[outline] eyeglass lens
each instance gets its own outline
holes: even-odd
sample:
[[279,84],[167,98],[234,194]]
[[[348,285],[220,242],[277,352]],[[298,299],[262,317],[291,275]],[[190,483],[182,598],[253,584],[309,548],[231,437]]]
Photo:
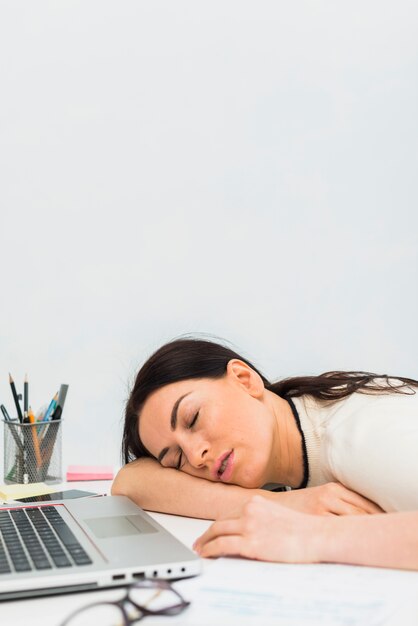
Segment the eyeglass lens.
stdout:
[[[110,602],[89,605],[72,616],[65,622],[65,626],[91,626],[95,625],[106,626],[123,626],[137,620],[142,616],[142,611],[135,606],[143,607],[152,613],[174,615],[181,612],[187,605],[174,591],[169,585],[155,581],[155,584],[140,583],[129,588],[127,596],[124,600],[114,604]],[[124,610],[128,618],[127,622],[125,619]],[[123,604],[123,608],[119,605]]]

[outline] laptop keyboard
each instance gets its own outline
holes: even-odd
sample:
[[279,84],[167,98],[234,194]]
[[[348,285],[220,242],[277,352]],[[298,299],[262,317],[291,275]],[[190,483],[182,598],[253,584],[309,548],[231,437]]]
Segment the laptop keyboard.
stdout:
[[91,560],[56,508],[52,506],[5,510],[0,510],[0,576],[3,574],[79,566],[91,564]]

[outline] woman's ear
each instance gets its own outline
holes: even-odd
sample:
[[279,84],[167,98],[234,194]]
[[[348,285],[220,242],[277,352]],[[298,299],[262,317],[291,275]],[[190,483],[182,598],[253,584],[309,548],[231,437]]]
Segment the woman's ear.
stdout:
[[252,396],[258,398],[262,398],[264,391],[264,384],[262,379],[258,373],[254,371],[251,367],[244,362],[238,359],[231,359],[227,365],[226,374],[230,381],[238,384],[242,387]]

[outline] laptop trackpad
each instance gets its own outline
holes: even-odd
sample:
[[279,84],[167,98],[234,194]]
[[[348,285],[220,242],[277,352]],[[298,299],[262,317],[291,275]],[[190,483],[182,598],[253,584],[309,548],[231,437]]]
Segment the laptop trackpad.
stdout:
[[145,533],[153,533],[158,531],[139,515],[129,515],[127,516],[99,517],[97,518],[85,519],[84,521],[88,526],[97,538],[109,538],[133,535]]

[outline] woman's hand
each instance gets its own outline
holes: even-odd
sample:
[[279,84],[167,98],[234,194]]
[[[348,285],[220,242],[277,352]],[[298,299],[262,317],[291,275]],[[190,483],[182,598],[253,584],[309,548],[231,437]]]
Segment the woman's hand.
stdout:
[[[280,504],[300,512],[318,515],[352,515],[382,513],[383,511],[378,505],[338,483],[331,482],[320,486],[285,492],[280,493]],[[279,494],[270,493],[273,497],[268,497],[271,500]]]
[[259,496],[254,496],[244,505],[240,517],[215,521],[209,528],[195,543],[193,547],[203,557],[238,556],[265,561],[297,563],[334,562],[377,567],[383,567],[418,570],[418,547],[417,543],[418,511],[399,512],[367,516],[318,516],[295,511]]
[[253,496],[251,500],[244,505],[241,515],[237,518],[215,521],[209,528],[195,543],[193,547],[201,557],[238,556],[265,561],[298,563],[305,562],[317,562],[321,559],[319,549],[324,519],[318,516],[297,512],[274,502],[269,501],[260,496]]

